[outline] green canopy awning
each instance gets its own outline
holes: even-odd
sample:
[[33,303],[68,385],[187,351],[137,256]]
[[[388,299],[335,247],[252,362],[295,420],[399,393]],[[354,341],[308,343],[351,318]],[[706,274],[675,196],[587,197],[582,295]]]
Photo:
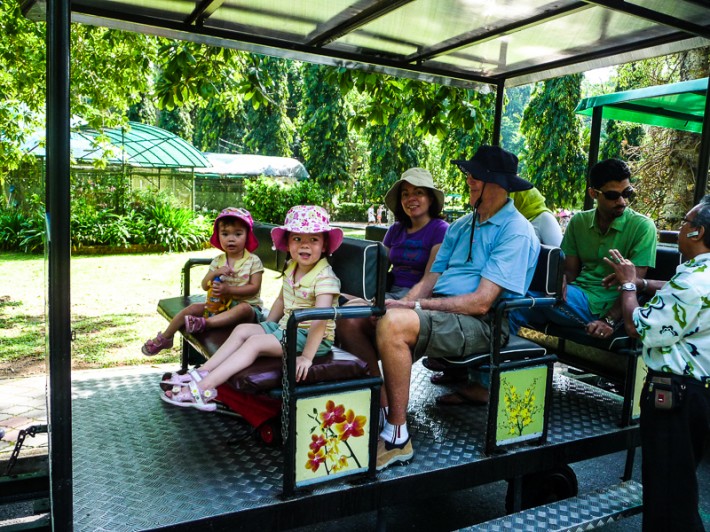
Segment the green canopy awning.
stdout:
[[576,109],[576,113],[591,116],[595,107],[602,107],[602,118],[657,126],[692,132],[701,133],[708,86],[708,77],[695,80],[645,88],[586,98],[581,101]]
[[119,161],[132,166],[158,168],[181,168],[210,167],[211,163],[206,159],[200,151],[183,139],[168,131],[157,127],[135,122],[129,122],[129,128],[108,128],[101,130],[85,128],[80,129],[80,135],[95,138],[101,135],[105,135],[110,139],[110,143],[119,150]]
[[[130,128],[105,128],[101,130],[80,126],[72,129],[70,136],[70,155],[77,163],[91,163],[102,159],[111,165],[123,165],[144,168],[203,168],[213,166],[200,151],[183,139],[166,130],[157,127],[135,122],[129,122]],[[39,157],[46,157],[44,129],[30,136],[22,145],[22,150]]]

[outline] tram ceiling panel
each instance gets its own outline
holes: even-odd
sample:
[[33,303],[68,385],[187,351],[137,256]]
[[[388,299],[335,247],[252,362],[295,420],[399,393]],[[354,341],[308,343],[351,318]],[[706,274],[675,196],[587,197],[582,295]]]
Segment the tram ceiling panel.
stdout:
[[[74,0],[71,5],[73,20],[81,22],[230,47],[263,54],[381,72],[427,80],[473,86],[484,83],[515,85],[634,60],[710,45],[710,6],[696,0],[387,0],[159,0],[151,2],[140,0]],[[41,18],[44,0],[23,0],[23,10],[30,18]]]

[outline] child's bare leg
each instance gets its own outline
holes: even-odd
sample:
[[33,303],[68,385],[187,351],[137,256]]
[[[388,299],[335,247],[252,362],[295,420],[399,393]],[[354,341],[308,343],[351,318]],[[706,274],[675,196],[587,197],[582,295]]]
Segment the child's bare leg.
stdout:
[[282,347],[280,342],[273,334],[265,334],[259,335],[254,335],[245,340],[241,347],[230,355],[220,364],[212,369],[209,374],[202,379],[198,384],[199,390],[204,390],[213,388],[225,382],[233,375],[253,364],[258,357],[263,356],[280,357],[282,354]]
[[244,344],[249,337],[265,335],[266,333],[260,325],[256,324],[249,324],[245,323],[239,325],[235,328],[227,339],[207,362],[201,366],[202,370],[212,371],[220,365]]
[[206,319],[206,328],[215,328],[233,326],[243,323],[252,323],[254,320],[255,313],[253,309],[248,303],[240,302],[239,304],[225,311],[210,317]]
[[205,307],[204,303],[193,303],[179,312],[170,322],[168,326],[162,334],[166,338],[172,338],[174,334],[183,328],[184,324],[185,316],[189,315],[196,316],[202,316],[204,312]]

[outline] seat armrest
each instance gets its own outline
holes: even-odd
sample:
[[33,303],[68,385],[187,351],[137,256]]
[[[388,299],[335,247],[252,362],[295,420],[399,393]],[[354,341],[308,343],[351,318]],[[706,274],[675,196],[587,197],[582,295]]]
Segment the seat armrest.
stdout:
[[190,296],[190,273],[192,268],[196,266],[203,265],[209,265],[213,259],[205,258],[191,258],[186,261],[183,267],[182,274],[183,272],[183,277],[182,296]]
[[491,354],[495,361],[497,360],[501,351],[502,334],[500,334],[504,317],[510,310],[521,309],[527,309],[535,307],[553,307],[559,300],[554,297],[536,297],[526,296],[519,298],[503,298],[499,300],[494,309]]

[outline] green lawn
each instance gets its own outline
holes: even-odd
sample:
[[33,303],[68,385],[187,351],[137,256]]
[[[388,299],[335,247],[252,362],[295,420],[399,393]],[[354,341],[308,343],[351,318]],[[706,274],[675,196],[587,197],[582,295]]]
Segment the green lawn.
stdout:
[[[76,336],[72,344],[72,358],[74,367],[105,367],[117,365],[164,362],[178,359],[179,352],[177,347],[150,358],[143,356],[140,349],[144,341],[164,328],[167,322],[155,312],[158,299],[179,295],[181,283],[181,268],[189,257],[214,257],[213,249],[198,252],[130,255],[80,256],[71,259],[71,290],[72,328]],[[45,265],[43,256],[14,253],[0,253],[0,376],[21,375],[23,370],[31,361],[40,362],[44,360],[45,348]],[[280,284],[276,273],[266,270],[262,287],[262,297],[268,305],[276,298]],[[207,267],[196,267],[192,275],[193,292],[201,292],[200,282]]]
[[[191,257],[214,257],[217,250],[208,249],[194,252],[153,254],[73,256],[71,263],[71,320],[75,338],[72,344],[73,367],[96,367],[177,361],[179,357],[178,346],[150,358],[143,356],[140,349],[144,341],[164,329],[166,321],[156,313],[158,299],[180,295],[182,265]],[[44,256],[0,251],[0,377],[20,376],[33,365],[35,372],[44,364],[46,350],[45,341],[46,320],[45,315],[46,283]],[[265,270],[262,286],[262,298],[268,307],[277,296],[281,283],[277,273]],[[201,293],[200,282],[207,266],[194,268],[191,276],[193,293]],[[363,231],[346,229],[346,235],[362,238]]]

